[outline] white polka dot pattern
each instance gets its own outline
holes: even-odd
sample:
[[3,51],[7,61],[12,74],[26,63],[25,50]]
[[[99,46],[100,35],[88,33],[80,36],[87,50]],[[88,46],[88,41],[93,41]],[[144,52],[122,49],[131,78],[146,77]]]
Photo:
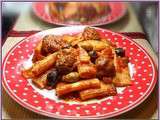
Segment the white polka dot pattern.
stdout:
[[5,86],[9,92],[9,94],[18,99],[20,103],[28,107],[33,106],[30,108],[41,113],[45,113],[51,116],[64,116],[73,117],[90,116],[94,117],[101,116],[110,116],[110,113],[114,115],[119,113],[124,108],[129,108],[128,105],[134,106],[137,101],[135,100],[139,99],[143,100],[145,95],[150,94],[146,91],[151,91],[151,89],[155,83],[155,69],[152,62],[149,57],[140,46],[139,48],[135,43],[128,39],[115,33],[103,30],[105,31],[100,33],[110,41],[117,44],[119,48],[120,47],[126,49],[126,54],[129,58],[129,59],[133,66],[134,70],[132,80],[133,84],[130,86],[125,88],[123,92],[120,93],[116,96],[111,97],[107,99],[105,98],[101,100],[95,101],[88,103],[81,104],[77,103],[70,103],[60,100],[52,100],[40,94],[32,87],[28,81],[21,76],[21,69],[23,62],[29,58],[33,52],[33,49],[39,41],[40,36],[36,36],[28,38],[17,45],[15,47],[5,59],[3,67],[4,76],[3,82]]

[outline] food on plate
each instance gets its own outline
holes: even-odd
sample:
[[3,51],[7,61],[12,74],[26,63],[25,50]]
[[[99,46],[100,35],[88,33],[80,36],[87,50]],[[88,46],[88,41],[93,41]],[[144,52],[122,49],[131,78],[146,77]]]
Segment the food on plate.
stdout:
[[41,60],[46,56],[43,56],[42,54],[42,50],[41,52],[42,45],[42,41],[40,41],[36,47],[34,51],[34,55],[32,59],[34,63],[35,62]]
[[109,46],[108,44],[102,41],[92,40],[85,40],[87,41],[82,41],[78,43],[79,46],[83,48],[87,51],[91,50],[100,51],[104,49]]
[[113,80],[113,82],[115,86],[120,86],[118,87],[124,86],[131,85],[131,83],[129,71],[128,64],[129,60],[128,57],[115,56],[115,64],[116,74]]
[[88,79],[86,78],[92,78],[96,77],[96,69],[94,65],[92,64],[80,64],[77,66],[78,68],[79,75],[80,77],[86,79],[84,78]]
[[64,84],[62,85],[58,85],[56,88],[56,94],[59,96],[61,96],[74,91],[78,91],[91,88],[99,88],[100,86],[100,80],[96,79],[98,78],[92,78],[94,79],[90,79],[82,80],[77,82]]
[[66,74],[74,70],[76,65],[75,65],[77,61],[78,51],[77,49],[71,47],[71,48],[64,49],[60,50],[57,54],[57,58],[55,66],[61,74]]
[[36,77],[45,72],[54,66],[54,65],[56,61],[56,56],[57,58],[56,54],[58,53],[55,53],[51,54],[45,57],[45,58],[34,63],[33,66],[26,70],[22,71],[23,76],[27,78],[32,78]]
[[111,11],[109,4],[105,2],[50,2],[49,4],[48,2],[49,13],[51,17],[51,18],[55,19],[55,18],[61,21],[74,21],[82,23],[84,22],[91,21],[95,20],[99,18],[104,18],[102,17],[109,15]]
[[88,27],[86,27],[82,33],[78,33],[73,35],[45,35],[42,39],[37,45],[34,50],[33,63],[32,67],[22,70],[22,75],[26,78],[31,78],[33,83],[40,89],[55,89],[57,96],[62,99],[66,99],[71,98],[71,100],[79,99],[83,101],[97,98],[102,97],[113,96],[117,94],[116,87],[123,87],[127,86],[132,85],[128,66],[129,60],[125,53],[125,49],[118,47],[113,43],[107,40],[107,38],[102,38],[96,29]]
[[80,98],[83,100],[85,100],[98,97],[109,96],[113,96],[117,94],[115,86],[112,84],[106,84],[102,82],[101,83],[100,88],[93,89],[89,89],[83,90],[80,92]]
[[85,40],[100,40],[100,36],[98,32],[94,30],[96,29],[92,28],[86,27],[88,28],[84,29],[84,33],[83,31],[82,35]]
[[78,72],[72,72],[68,74],[67,74],[62,77],[62,81],[69,82],[75,82],[79,80],[80,79],[79,74]]
[[38,88],[43,89],[47,86],[47,75],[52,71],[50,70],[47,71],[43,74],[36,78],[36,77],[32,79],[32,81]]
[[61,49],[62,48],[66,47],[69,45],[64,41],[62,41],[62,37],[60,36],[50,35],[48,35],[44,37],[42,41],[42,52],[46,53],[49,54],[47,53],[52,53]]

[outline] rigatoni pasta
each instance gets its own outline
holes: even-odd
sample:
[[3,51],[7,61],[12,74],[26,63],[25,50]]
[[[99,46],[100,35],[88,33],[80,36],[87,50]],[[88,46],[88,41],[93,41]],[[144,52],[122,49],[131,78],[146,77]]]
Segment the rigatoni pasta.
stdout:
[[80,97],[83,101],[84,100],[100,97],[107,96],[113,96],[117,94],[115,86],[112,84],[106,84],[102,82],[101,81],[101,85],[100,88],[93,89],[89,89],[81,91],[80,93]]
[[38,76],[45,72],[49,69],[52,68],[56,61],[56,53],[52,53],[54,54],[51,54],[46,57],[42,60],[38,61],[35,63],[34,63],[32,67],[26,70],[22,71],[23,76],[26,78],[33,78]]
[[86,27],[83,32],[75,35],[65,35],[61,36],[57,35],[48,35],[43,38],[37,45],[34,50],[33,64],[31,68],[22,70],[22,75],[26,78],[31,78],[33,83],[40,89],[55,89],[58,98],[63,99],[69,98],[73,100],[72,98],[76,99],[83,101],[97,98],[117,95],[116,87],[123,87],[127,86],[132,85],[130,76],[129,72],[128,63],[129,61],[127,57],[123,48],[119,48],[113,43],[112,43],[105,38],[101,38],[100,34],[94,28]]
[[34,62],[44,59],[42,58],[46,57],[42,55],[42,41],[40,41],[36,47],[34,51],[34,55],[32,59],[33,63]]
[[115,61],[116,74],[114,78],[113,79],[113,83],[115,86],[120,87],[128,86],[132,84],[129,71],[128,64],[128,58],[127,57],[123,57],[123,58],[115,56],[115,58],[114,63]]
[[95,79],[90,79],[78,81],[79,82],[70,83],[62,85],[57,86],[56,90],[56,94],[59,96],[61,96],[74,91],[78,91],[90,88],[99,88],[100,86],[100,81],[98,79],[94,78]]

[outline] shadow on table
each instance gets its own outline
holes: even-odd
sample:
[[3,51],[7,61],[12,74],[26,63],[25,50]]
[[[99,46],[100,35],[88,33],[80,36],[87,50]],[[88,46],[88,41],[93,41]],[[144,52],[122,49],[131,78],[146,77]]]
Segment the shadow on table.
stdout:
[[[157,108],[157,104],[158,98],[157,99],[158,92],[157,90],[158,86],[156,86],[154,90],[148,98],[141,104],[137,107],[132,110],[129,111],[123,114],[112,118],[113,119],[138,119],[150,119],[156,112]],[[7,95],[3,88],[2,91],[2,96],[3,94],[2,103],[3,101],[2,106],[4,112],[3,111],[3,115],[2,119],[5,115],[5,118],[16,118],[18,119],[23,118],[28,119],[26,118],[39,119],[49,119],[49,117],[46,117],[33,112],[28,110],[29,109],[24,108],[20,105],[18,104]],[[156,115],[154,119],[159,118]]]

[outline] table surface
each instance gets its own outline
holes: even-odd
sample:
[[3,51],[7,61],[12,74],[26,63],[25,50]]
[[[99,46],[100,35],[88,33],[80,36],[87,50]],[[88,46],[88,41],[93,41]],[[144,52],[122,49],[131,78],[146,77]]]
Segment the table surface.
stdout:
[[[2,89],[2,103],[3,101],[2,108],[2,119],[9,119],[13,118],[26,119],[33,118],[40,119],[46,119],[49,118],[32,112],[24,108],[17,103],[13,100],[9,96],[5,91],[6,90]],[[137,107],[130,111],[118,116],[114,117],[115,118],[122,118],[120,119],[127,118],[145,118],[156,119],[158,118],[157,101],[157,96],[158,94],[157,89],[157,85],[154,90],[148,98],[141,104]],[[21,13],[14,27],[13,26],[13,30],[20,31],[42,30],[44,30],[52,28],[59,27],[60,26],[48,24],[42,21],[38,18],[32,13],[31,9],[29,9],[22,13]],[[129,4],[128,8],[128,12],[122,19],[118,21],[113,24],[106,25],[104,26],[100,26],[101,28],[105,28],[118,32],[143,32],[141,27],[131,6]],[[8,37],[2,48],[2,58],[4,58],[4,57],[10,48],[18,42],[22,40],[25,37]],[[142,39],[134,39],[137,43],[141,45],[147,50],[154,60],[156,64],[157,65],[158,65],[158,61],[157,57],[153,51],[151,47],[146,40]]]

